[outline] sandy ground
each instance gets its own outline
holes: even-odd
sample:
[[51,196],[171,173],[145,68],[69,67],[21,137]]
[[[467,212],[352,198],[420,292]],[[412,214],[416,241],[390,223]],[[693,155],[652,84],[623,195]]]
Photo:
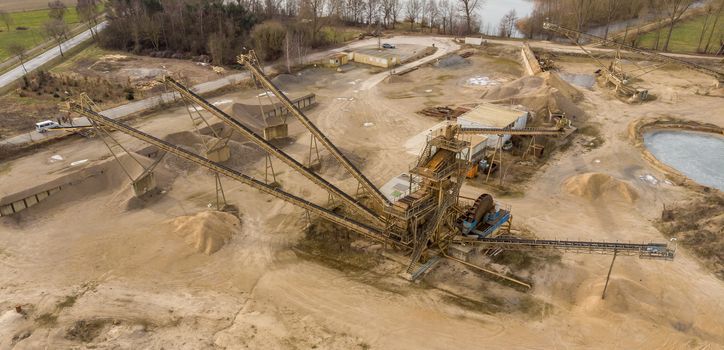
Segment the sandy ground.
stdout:
[[[724,285],[683,249],[672,263],[618,257],[605,301],[600,296],[611,257],[564,254],[560,262],[531,267],[534,289],[528,293],[516,292],[457,265],[441,264],[418,286],[396,277],[402,266],[387,260],[371,270],[355,271],[336,268],[304,257],[291,248],[302,238],[307,221],[300,210],[224,179],[226,198],[240,209],[240,228],[219,251],[206,255],[178,234],[172,220],[208,210],[214,199],[214,177],[199,168],[168,158],[159,166],[159,182],[164,192],[144,202],[135,201],[125,176],[109,161],[106,176],[86,181],[61,192],[17,216],[0,218],[0,348],[198,348],[461,349],[493,348],[700,349],[724,348]],[[499,199],[513,206],[515,228],[528,228],[538,236],[597,240],[664,241],[650,221],[660,214],[662,203],[692,196],[690,190],[661,182],[656,186],[639,178],[647,174],[663,180],[663,176],[647,164],[628,138],[627,127],[636,118],[666,115],[724,125],[724,116],[710,113],[724,107],[723,99],[694,94],[709,83],[709,78],[687,70],[652,72],[645,82],[659,100],[638,105],[623,104],[600,87],[585,91],[581,106],[606,140],[602,146],[591,150],[577,144],[552,158],[526,185],[523,196]],[[518,78],[523,71],[501,51],[492,56],[477,55],[458,67],[424,67],[395,81],[384,80],[360,65],[342,74],[323,69],[304,70],[297,79],[281,79],[282,89],[291,93],[316,92],[319,104],[307,114],[379,186],[406,169],[416,156],[406,152],[407,141],[440,121],[414,113],[426,105],[477,103],[485,87],[467,84],[471,77],[484,76],[504,82]],[[89,159],[89,167],[109,158],[98,139],[66,140],[42,151],[2,165],[3,193],[57,176],[76,159]],[[169,109],[133,124],[144,131],[199,150],[199,138],[184,131],[192,129],[183,107]],[[633,201],[611,196],[590,200],[563,189],[566,179],[586,173],[603,173],[637,194]],[[241,140],[233,140],[231,167],[263,178],[264,158]],[[323,204],[327,196],[282,166],[275,164],[283,189]],[[301,161],[308,150],[309,135],[293,122],[284,149]],[[325,156],[322,176],[354,194],[355,182]],[[593,71],[593,63],[573,61],[559,64],[573,74]],[[242,90],[211,101],[247,101],[259,92]],[[121,135],[117,138],[134,150],[144,147],[140,143]],[[475,195],[485,189],[464,187],[464,195]],[[61,154],[65,161],[49,164],[49,156]],[[21,304],[27,315],[16,314],[14,306]],[[219,107],[230,112],[232,104],[224,103]]]

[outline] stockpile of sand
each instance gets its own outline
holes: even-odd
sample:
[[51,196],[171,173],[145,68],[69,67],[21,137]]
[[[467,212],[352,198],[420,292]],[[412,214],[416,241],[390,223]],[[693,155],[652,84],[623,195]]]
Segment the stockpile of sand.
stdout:
[[581,100],[583,97],[582,93],[556,75],[546,72],[535,76],[528,76],[517,79],[511,82],[491,87],[480,97],[494,103],[517,104],[522,105],[533,111],[538,115],[547,116],[549,111],[553,112],[560,111],[564,112],[569,116],[575,116],[580,117],[586,114],[575,103]]
[[590,200],[596,200],[600,199],[616,201],[624,200],[629,203],[633,203],[637,200],[638,196],[637,192],[627,183],[606,174],[598,173],[586,173],[568,178],[563,183],[563,190],[568,193],[574,195]]
[[277,86],[283,89],[298,85],[303,82],[302,77],[290,74],[280,74],[273,78],[272,77],[272,82]]
[[170,221],[174,232],[185,240],[184,241],[192,247],[198,252],[209,255],[214,253],[221,249],[225,244],[229,242],[233,234],[238,233],[241,227],[240,220],[235,216],[228,213],[216,211],[206,211],[190,216],[182,216]]

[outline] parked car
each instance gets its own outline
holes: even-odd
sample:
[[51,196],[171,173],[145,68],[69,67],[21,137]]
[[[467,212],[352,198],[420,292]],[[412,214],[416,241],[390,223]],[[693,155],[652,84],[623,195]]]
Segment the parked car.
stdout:
[[395,45],[387,43],[382,44],[382,47],[388,49],[394,49],[395,47]]

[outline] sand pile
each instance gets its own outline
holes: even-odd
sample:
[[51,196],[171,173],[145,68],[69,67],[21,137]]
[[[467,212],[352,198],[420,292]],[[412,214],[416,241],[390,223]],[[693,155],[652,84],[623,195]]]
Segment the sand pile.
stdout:
[[268,125],[276,125],[283,122],[283,118],[280,116],[274,117],[274,116],[266,118],[266,122],[261,118],[262,112],[267,113],[277,108],[281,107],[281,103],[278,102],[274,104],[262,104],[260,109],[260,105],[236,103],[232,107],[234,118],[254,130],[261,130]]
[[637,200],[638,196],[637,192],[627,183],[606,174],[598,173],[586,173],[568,178],[563,183],[563,190],[568,193],[574,195],[590,200],[597,200],[599,199],[617,201],[623,200],[629,203],[633,203]]
[[560,111],[564,112],[569,116],[583,116],[586,114],[575,103],[583,98],[582,93],[556,75],[546,72],[535,76],[528,76],[517,79],[511,82],[496,86],[491,87],[480,97],[494,103],[518,104],[526,107],[540,116],[547,116],[549,111],[553,112]]
[[300,76],[289,74],[280,74],[275,77],[271,79],[274,84],[282,89],[299,84],[303,82]]
[[209,255],[214,253],[221,249],[224,245],[230,241],[232,235],[239,232],[241,225],[239,219],[235,216],[228,213],[216,211],[206,211],[190,216],[182,216],[170,221],[174,232],[183,238],[185,242],[195,249],[198,252]]
[[172,133],[163,138],[164,140],[173,144],[183,146],[200,149],[203,145],[201,138],[196,132],[190,131],[181,131],[183,132]]

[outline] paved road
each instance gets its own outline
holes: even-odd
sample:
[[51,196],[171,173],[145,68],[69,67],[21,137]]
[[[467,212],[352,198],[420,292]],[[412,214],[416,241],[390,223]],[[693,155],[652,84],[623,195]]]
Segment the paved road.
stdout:
[[[61,55],[57,45],[49,49],[45,52],[26,62],[25,63],[25,67],[29,73]],[[25,73],[21,64],[19,66],[0,76],[0,90],[20,79]],[[92,38],[91,31],[87,30],[61,44],[61,47],[64,53],[67,51]],[[105,21],[98,24],[93,30],[99,31],[103,30],[107,24]]]

